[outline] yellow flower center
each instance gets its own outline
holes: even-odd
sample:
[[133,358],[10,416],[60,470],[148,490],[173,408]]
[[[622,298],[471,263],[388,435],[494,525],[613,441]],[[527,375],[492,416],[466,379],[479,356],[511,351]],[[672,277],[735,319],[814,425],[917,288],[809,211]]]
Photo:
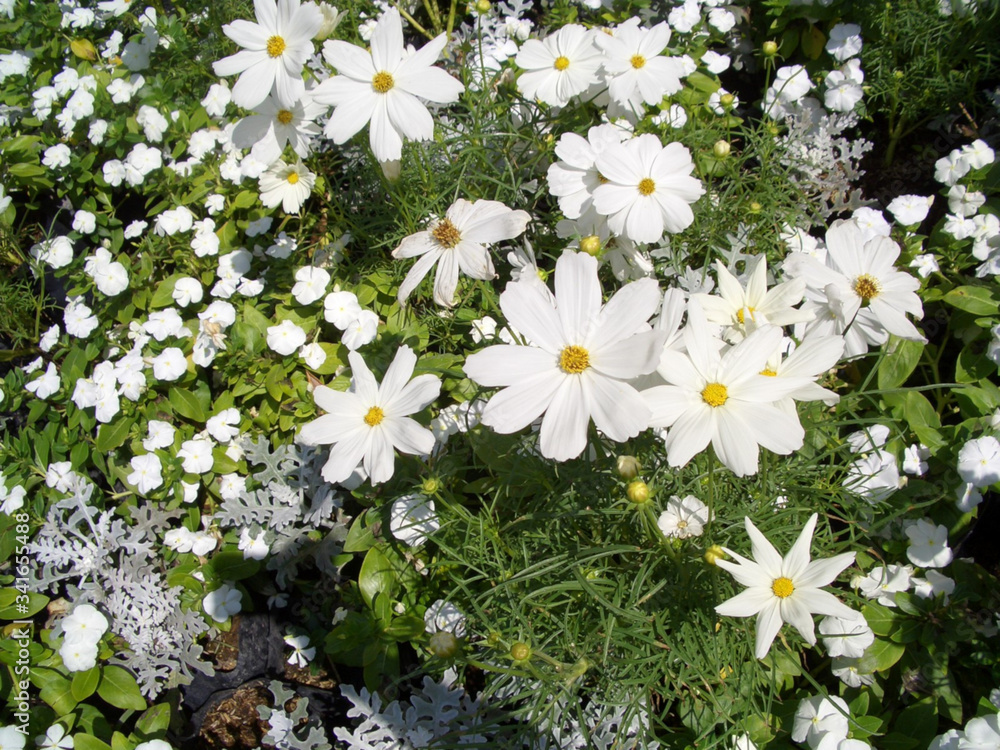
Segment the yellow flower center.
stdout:
[[372,78],[372,85],[375,91],[382,94],[386,93],[394,87],[395,83],[392,75],[385,71],[380,71]]
[[646,63],[646,59],[641,55],[637,54],[632,56],[630,61],[633,68],[636,69],[641,69]]
[[688,525],[688,524],[685,520],[681,520],[677,522],[677,528],[680,529],[685,529]]
[[864,301],[868,301],[878,296],[881,292],[881,287],[879,281],[870,275],[866,274],[862,274],[855,279],[854,284],[854,292]]
[[553,67],[557,70],[562,71],[569,67],[570,63],[569,59],[564,56],[560,56],[555,59]]
[[779,577],[772,582],[772,591],[776,597],[784,599],[791,595],[794,591],[794,586],[791,580],[786,577]]
[[607,178],[602,174],[599,172],[597,172],[597,178],[600,184],[605,184],[609,182],[608,178]]
[[446,218],[439,222],[436,227],[432,230],[431,234],[435,241],[441,246],[449,249],[453,248],[459,244],[461,237],[459,230]]
[[274,35],[267,40],[266,47],[267,54],[272,58],[280,57],[286,48],[286,43],[282,36]]
[[277,113],[276,118],[281,124],[286,125],[290,123],[293,118],[293,114],[290,110],[282,109]]
[[745,307],[747,308],[742,308],[737,311],[736,316],[740,324],[745,324],[745,316],[744,309],[748,310],[752,318],[755,311],[755,307]]
[[724,405],[728,399],[728,390],[723,384],[717,383],[708,383],[701,393],[703,401],[713,407],[718,407]]
[[578,346],[572,345],[563,349],[560,355],[559,364],[560,368],[566,373],[577,374],[581,373],[590,366],[589,357],[589,352],[585,349]]
[[372,406],[368,411],[364,418],[364,422],[369,426],[372,427],[376,426],[382,422],[384,418],[384,413],[382,409],[376,406]]
[[766,368],[758,374],[769,377],[776,377],[777,374],[776,371],[769,368]]
[[286,178],[287,182],[293,185],[297,183],[300,179],[298,173],[293,171],[288,174]]
[[652,179],[647,177],[641,180],[638,185],[638,190],[641,195],[646,196],[650,195],[655,191],[656,187],[655,183]]

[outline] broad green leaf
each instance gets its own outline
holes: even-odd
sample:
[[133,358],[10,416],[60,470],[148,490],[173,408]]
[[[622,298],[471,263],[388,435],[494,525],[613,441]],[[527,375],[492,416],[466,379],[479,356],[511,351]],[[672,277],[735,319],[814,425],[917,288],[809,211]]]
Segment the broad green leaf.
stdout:
[[171,711],[170,704],[166,703],[161,703],[151,707],[142,714],[137,721],[135,727],[136,731],[147,737],[167,730],[169,726],[171,717]]
[[74,750],[111,750],[111,746],[92,735],[84,733],[77,733],[73,736]]
[[102,453],[108,453],[122,445],[127,438],[134,421],[131,417],[124,416],[110,423],[102,424],[98,431],[95,443],[95,448]]
[[377,541],[375,536],[367,522],[367,514],[361,514],[353,522],[346,538],[343,548],[345,552],[360,552],[370,549]]
[[823,52],[826,41],[825,35],[814,25],[810,24],[809,28],[802,31],[801,38],[801,44],[803,51],[807,57],[814,60],[818,59]]
[[[0,620],[10,620],[25,619],[33,616],[45,608],[49,601],[49,597],[40,593],[30,592],[23,594],[15,588],[0,589]],[[21,598],[19,602],[19,597],[26,597],[27,601]],[[16,528],[12,527],[12,531],[16,531]]]
[[943,298],[946,303],[959,309],[978,315],[997,315],[1000,310],[1000,298],[994,290],[984,286],[960,286],[948,292]]
[[915,369],[919,361],[925,346],[923,343],[892,337],[885,351],[885,355],[878,366],[878,386],[880,390],[889,390],[901,386]]
[[874,643],[866,650],[864,658],[872,660],[874,671],[885,672],[898,662],[904,653],[905,649],[903,645],[888,640],[880,639],[876,639]]
[[207,417],[206,408],[199,396],[193,392],[182,387],[175,387],[170,389],[168,396],[169,401],[177,413],[186,418],[196,422],[202,423],[206,421]]
[[398,583],[396,574],[390,561],[377,547],[373,547],[367,553],[362,565],[358,581],[363,598],[368,606],[372,606],[372,602],[376,594],[381,593],[390,594]]
[[142,696],[135,678],[124,668],[112,665],[103,667],[101,679],[97,689],[98,695],[107,702],[113,706],[124,709],[143,710],[147,707],[146,701]]
[[259,561],[244,558],[242,552],[234,549],[220,551],[215,554],[208,563],[209,569],[214,573],[215,577],[221,580],[236,581],[248,578],[256,573],[260,567]]
[[69,713],[74,709],[78,702],[74,697],[70,680],[57,674],[47,680],[46,684],[39,690],[39,697],[53,709],[57,715],[64,715]]
[[386,636],[397,641],[410,641],[422,635],[425,631],[425,624],[423,619],[414,615],[403,615],[392,620],[390,626],[384,631]]
[[100,680],[100,669],[96,666],[88,670],[74,673],[71,685],[71,690],[74,698],[78,701],[82,701],[91,696],[95,691]]

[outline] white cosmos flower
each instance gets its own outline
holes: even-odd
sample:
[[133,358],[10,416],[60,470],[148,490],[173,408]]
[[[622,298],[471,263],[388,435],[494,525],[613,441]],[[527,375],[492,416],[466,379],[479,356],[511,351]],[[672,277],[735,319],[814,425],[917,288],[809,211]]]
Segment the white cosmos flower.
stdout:
[[809,644],[816,644],[812,614],[831,615],[847,619],[856,616],[856,612],[820,587],[828,585],[855,560],[855,552],[844,553],[829,559],[810,561],[810,546],[818,515],[813,514],[784,559],[749,519],[745,517],[745,527],[751,541],[754,559],[750,560],[724,547],[725,552],[737,561],[716,560],[716,564],[733,575],[735,580],[748,588],[715,608],[717,613],[724,616],[746,617],[757,614],[756,658],[764,658],[783,623],[789,622]]
[[666,57],[662,55],[670,40],[672,30],[665,21],[650,28],[639,27],[639,18],[632,18],[617,27],[612,35],[599,33],[593,37],[595,45],[605,53],[603,63],[610,99],[628,113],[642,114],[643,110],[642,104],[658,105],[664,96],[676,93],[682,88],[680,78],[686,74],[681,60]]
[[434,123],[429,112],[420,99],[443,104],[455,102],[465,87],[441,68],[433,67],[447,43],[447,36],[443,33],[412,54],[404,54],[402,24],[398,10],[391,8],[379,19],[372,36],[370,52],[342,40],[328,40],[323,45],[323,58],[339,72],[313,89],[314,101],[335,107],[324,133],[338,144],[344,143],[370,122],[370,145],[379,163],[401,159],[403,139],[422,141],[432,138]]
[[554,150],[559,160],[550,165],[547,172],[547,184],[550,193],[557,197],[560,209],[568,219],[580,218],[592,206],[593,194],[603,179],[596,166],[596,157],[607,145],[620,143],[626,134],[622,129],[610,124],[590,127],[586,138],[572,132],[566,132],[560,137]]
[[408,346],[401,346],[397,352],[380,386],[360,355],[353,351],[347,356],[353,372],[351,389],[345,392],[335,391],[325,386],[317,386],[313,394],[317,405],[328,413],[303,426],[299,436],[302,442],[309,445],[334,444],[321,473],[331,484],[346,481],[362,461],[373,484],[387,481],[394,472],[394,448],[402,453],[421,455],[429,454],[435,445],[433,434],[408,416],[427,407],[440,394],[441,380],[427,373],[409,381],[418,358]]
[[660,515],[657,522],[658,527],[665,536],[682,539],[701,535],[709,518],[709,511],[708,506],[696,497],[689,495],[682,498],[673,495],[668,502],[667,507]]
[[293,164],[288,164],[279,159],[260,177],[260,200],[266,207],[273,208],[280,203],[286,213],[297,214],[305,201],[309,196],[315,183],[315,175],[300,162]]
[[658,242],[665,232],[676,233],[688,227],[694,219],[690,206],[704,194],[704,188],[698,179],[691,176],[694,166],[687,148],[676,142],[663,146],[658,137],[652,134],[645,134],[624,143],[608,145],[595,159],[597,169],[608,181],[594,189],[593,204],[598,212],[607,216],[612,231],[636,242]]
[[435,263],[438,265],[434,288],[434,299],[438,304],[446,307],[452,305],[460,271],[471,278],[491,281],[496,274],[486,246],[499,241],[512,239],[523,232],[530,218],[528,212],[511,209],[498,201],[480,200],[471,202],[460,198],[447,210],[445,218],[432,222],[427,230],[406,237],[392,253],[394,259],[422,256],[410,270],[399,289],[398,298],[402,305]]
[[289,143],[300,158],[306,158],[311,153],[310,140],[322,132],[315,120],[327,111],[325,107],[313,101],[310,92],[305,92],[295,104],[285,105],[275,96],[270,96],[256,108],[256,113],[241,120],[232,131],[232,144],[243,149],[252,148],[251,155],[267,165],[279,159]]
[[224,34],[245,49],[214,63],[214,72],[219,77],[241,74],[232,91],[232,100],[240,106],[251,110],[261,104],[273,89],[283,104],[292,105],[301,97],[305,89],[301,74],[304,64],[314,51],[312,40],[323,23],[323,17],[317,6],[310,2],[303,4],[296,0],[254,0],[257,23],[244,20],[237,20],[222,27]]
[[596,258],[581,253],[565,252],[556,263],[554,296],[541,283],[511,282],[500,297],[500,306],[508,321],[530,341],[530,346],[496,345],[469,356],[463,370],[480,386],[505,388],[491,398],[483,412],[482,423],[503,434],[519,431],[544,414],[540,432],[541,455],[561,461],[578,456],[587,445],[587,431],[590,420],[608,437],[621,443],[648,427],[650,411],[628,380],[653,371],[666,334],[651,330],[646,321],[655,312],[660,296],[656,282],[649,278],[625,285],[603,306]]
[[784,456],[802,447],[804,432],[796,414],[779,409],[775,403],[811,382],[808,378],[768,377],[762,374],[768,358],[780,343],[781,330],[773,326],[760,327],[735,346],[722,353],[696,300],[688,307],[688,323],[683,334],[686,354],[669,348],[662,352],[657,372],[668,384],[643,390],[642,396],[652,411],[651,426],[671,428],[665,442],[670,466],[682,466],[710,443],[723,464],[739,476],[757,473],[759,445]]
[[515,58],[516,65],[525,70],[517,80],[517,88],[526,98],[535,99],[553,106],[566,106],[572,97],[583,93],[599,81],[598,71],[604,58],[593,42],[595,32],[577,24],[567,24],[543,40],[529,39],[524,42]]

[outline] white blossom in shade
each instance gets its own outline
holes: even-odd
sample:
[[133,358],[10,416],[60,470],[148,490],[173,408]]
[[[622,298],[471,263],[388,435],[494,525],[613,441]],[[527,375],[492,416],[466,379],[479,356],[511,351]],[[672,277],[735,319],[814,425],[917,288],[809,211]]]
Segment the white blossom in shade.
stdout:
[[71,151],[68,145],[62,143],[49,147],[44,151],[41,163],[45,166],[53,170],[60,169],[69,165],[71,160]]
[[830,31],[825,48],[838,62],[843,62],[850,58],[860,54],[862,47],[861,26],[851,23],[837,23]]
[[970,191],[965,185],[959,184],[955,184],[949,188],[948,194],[949,208],[950,212],[958,217],[969,217],[974,216],[985,203],[986,198],[985,194],[980,191]]
[[939,271],[939,265],[936,256],[932,253],[915,255],[913,259],[907,266],[916,270],[917,275],[923,278],[928,278],[930,275]]
[[729,32],[736,25],[736,17],[731,11],[724,8],[713,8],[709,11],[708,18],[708,23],[717,30],[724,34]]
[[698,179],[691,176],[694,166],[689,150],[679,143],[671,143],[664,147],[656,135],[645,134],[624,143],[608,145],[595,159],[597,170],[608,180],[594,190],[593,203],[597,212],[606,216],[612,232],[637,242],[658,242],[665,232],[676,233],[688,228],[694,217],[690,206],[704,194],[704,188]]
[[20,510],[24,505],[26,495],[26,491],[23,486],[17,485],[12,488],[8,489],[3,480],[2,474],[0,474],[0,511],[8,516]]
[[686,111],[682,105],[676,104],[672,104],[667,108],[661,110],[659,114],[655,115],[650,118],[652,123],[660,126],[665,125],[675,129],[683,128],[689,119]]
[[882,447],[886,442],[891,432],[888,426],[880,424],[873,424],[864,429],[852,433],[846,437],[846,440],[851,452],[855,454],[863,454]]
[[226,622],[230,617],[239,613],[242,609],[242,594],[239,590],[228,584],[224,584],[217,589],[211,592],[204,597],[202,605],[205,612],[216,622]]
[[69,492],[76,482],[79,475],[73,471],[71,462],[67,461],[60,461],[48,465],[46,469],[45,483],[47,487],[57,490],[59,492]]
[[894,455],[885,451],[878,450],[857,459],[850,465],[843,486],[852,492],[859,495],[873,505],[882,502],[899,489],[901,483],[897,461]]
[[948,529],[943,525],[936,525],[928,519],[922,519],[907,525],[905,532],[910,541],[907,551],[907,557],[913,564],[923,568],[939,568],[947,566],[953,560],[953,554],[948,544]]
[[[864,685],[872,685],[875,680],[875,675],[871,672],[860,672],[861,662],[858,658],[835,657],[832,661],[831,672],[847,686],[853,688],[858,688]],[[838,750],[846,743],[855,741],[846,739],[840,741],[837,746]],[[860,744],[867,746],[864,742]]]
[[144,134],[148,140],[157,143],[161,141],[169,123],[165,117],[156,109],[148,105],[142,105],[135,116],[136,122],[144,129]]
[[109,251],[102,247],[98,247],[93,255],[86,259],[84,268],[86,273],[92,278],[98,290],[108,296],[116,296],[129,287],[129,279],[127,271],[123,264],[113,260]]
[[951,186],[955,184],[970,171],[971,166],[967,158],[961,154],[959,150],[955,149],[947,155],[939,159],[935,163],[935,179],[944,185]]
[[290,634],[284,637],[285,644],[292,648],[292,654],[287,658],[287,663],[301,669],[307,667],[315,656],[317,648],[309,646],[309,636],[305,634],[294,636]]
[[289,106],[284,105],[272,95],[256,108],[256,114],[246,117],[237,124],[232,133],[232,144],[243,149],[251,148],[253,156],[266,164],[270,164],[279,159],[288,144],[300,158],[306,158],[311,152],[310,141],[323,132],[315,120],[326,112],[326,107],[313,101],[310,93],[306,91],[297,102]]
[[965,483],[957,488],[955,492],[956,501],[956,505],[961,512],[965,513],[969,512],[979,505],[983,501],[983,496],[973,484],[969,483]]
[[256,536],[251,536],[249,528],[244,527],[241,531],[238,545],[238,549],[243,552],[244,559],[262,560],[266,558],[270,552],[270,548],[265,539],[265,531],[261,530]]
[[934,598],[939,596],[943,597],[943,603],[947,604],[949,596],[953,593],[956,585],[955,581],[933,569],[928,569],[922,578],[911,578],[914,589],[914,594],[921,598]]
[[977,139],[973,143],[963,146],[960,152],[962,157],[966,159],[972,169],[979,169],[991,165],[995,159],[995,152],[983,139]]
[[543,40],[529,39],[524,42],[515,58],[515,64],[524,70],[517,80],[517,88],[527,99],[534,99],[553,106],[566,106],[572,97],[582,94],[599,81],[599,70],[603,61],[601,51],[595,46],[594,39],[596,32],[578,24],[566,24]]
[[973,718],[966,724],[963,736],[958,739],[957,750],[993,750],[1000,747],[1000,713]]
[[459,638],[465,637],[466,629],[466,617],[454,604],[445,600],[438,599],[429,606],[424,614],[425,629],[427,633],[448,632]]
[[[256,237],[269,231],[273,222],[273,218],[269,216],[264,216],[259,219],[249,222],[245,231],[247,237]],[[292,248],[294,249],[294,239]],[[283,234],[282,232],[279,237]]]
[[169,382],[179,379],[187,370],[187,360],[182,350],[176,347],[168,347],[152,359],[153,373],[157,380]]
[[700,24],[702,20],[701,7],[699,0],[685,0],[684,5],[676,6],[669,12],[668,21],[672,28],[678,32],[683,33],[690,33],[696,25]]
[[175,308],[168,308],[150,313],[148,319],[142,326],[144,332],[153,337],[156,341],[161,342],[170,337],[185,337],[190,335],[190,331],[184,327],[183,319]]
[[72,228],[76,231],[82,234],[92,234],[96,229],[96,215],[88,211],[83,210],[79,210],[75,212],[72,224]]
[[64,327],[69,335],[79,338],[87,338],[100,323],[89,307],[82,302],[80,297],[69,297],[64,312]]
[[221,444],[225,444],[232,440],[240,434],[240,424],[241,418],[239,410],[234,407],[230,407],[209,418],[206,423],[206,430],[213,439]]
[[183,442],[177,454],[178,458],[182,459],[182,464],[184,471],[190,474],[203,474],[211,471],[214,464],[213,450],[214,444],[212,440],[205,438],[193,438]]
[[819,632],[828,655],[834,657],[860,658],[868,647],[874,643],[875,637],[865,618],[857,611],[852,618],[846,618],[834,616],[824,617],[819,624]]
[[824,81],[826,88],[824,95],[824,103],[826,108],[834,112],[851,112],[862,99],[864,93],[861,85],[853,80],[841,71],[835,70],[828,73]]
[[315,183],[315,175],[300,162],[288,164],[279,159],[260,177],[260,200],[267,208],[273,208],[280,204],[286,213],[297,214],[305,201],[309,196]]
[[205,109],[207,114],[213,117],[221,117],[225,115],[226,107],[232,102],[232,93],[228,86],[225,82],[219,82],[211,85],[206,95],[200,102]]
[[748,734],[743,733],[732,738],[728,748],[731,750],[759,750],[758,746],[753,742]]
[[621,129],[609,124],[590,127],[586,138],[572,132],[565,132],[556,143],[555,153],[558,158],[547,170],[547,184],[550,193],[557,197],[560,209],[568,219],[579,218],[592,207],[594,190],[600,185],[603,178],[596,167],[596,157],[607,145],[620,143],[625,135]]
[[658,528],[666,537],[682,539],[701,536],[709,519],[709,508],[702,501],[691,495],[682,498],[671,496],[664,511],[660,515],[657,522]]
[[305,90],[301,72],[306,62],[314,53],[313,38],[323,24],[323,15],[313,2],[302,3],[294,0],[255,0],[256,23],[244,20],[238,20],[223,26],[223,32],[243,49],[235,54],[215,62],[213,66],[216,75],[222,77],[241,74],[232,90],[232,99],[239,106],[249,109],[257,108],[273,90],[281,102],[289,106],[301,97]]
[[33,257],[55,269],[63,268],[71,263],[73,259],[73,245],[71,240],[63,235],[51,239],[45,240],[32,246],[29,252]]
[[46,399],[58,392],[61,386],[61,382],[60,377],[53,362],[49,362],[45,371],[41,376],[25,384],[25,389],[35,394],[36,398]]
[[297,270],[295,274],[296,283],[292,288],[291,293],[299,305],[307,306],[324,297],[331,278],[330,274],[325,269],[307,266]]
[[185,233],[191,230],[194,224],[195,220],[194,214],[185,206],[180,206],[174,209],[168,209],[157,216],[154,226],[154,232],[159,236],[172,236],[179,233]]
[[339,330],[345,330],[353,321],[357,320],[362,310],[357,298],[353,293],[346,291],[336,291],[327,295],[324,300],[324,319],[328,322],[333,323]]
[[813,513],[787,555],[783,558],[749,519],[745,517],[745,528],[751,540],[754,560],[747,559],[727,548],[722,549],[737,562],[718,559],[716,565],[731,573],[747,589],[714,608],[719,615],[743,617],[757,615],[756,656],[759,660],[766,656],[774,639],[784,622],[790,623],[809,644],[816,644],[812,613],[849,618],[857,614],[821,587],[829,585],[846,568],[854,562],[855,552],[844,553],[829,559],[810,561],[810,546],[818,515]]
[[678,59],[662,55],[670,40],[671,32],[669,25],[664,21],[650,28],[640,26],[640,18],[632,18],[616,27],[612,35],[597,32],[592,38],[597,48],[604,52],[603,68],[610,98],[627,115],[637,116],[644,112],[643,104],[658,105],[664,97],[677,93],[682,88],[681,79],[685,74],[684,68]]
[[[719,116],[723,116],[737,108],[740,102],[737,95],[721,87],[710,95],[706,105],[712,112]],[[723,97],[732,97],[725,99]]]
[[322,367],[327,358],[327,354],[320,344],[315,342],[303,346],[299,351],[299,356],[304,362],[307,367],[313,370],[317,370]]
[[377,334],[378,317],[374,312],[367,310],[362,310],[354,320],[350,322],[344,331],[341,341],[349,350],[354,351],[374,340]]
[[408,416],[425,408],[439,396],[441,381],[435,375],[425,374],[410,380],[418,358],[408,346],[398,348],[380,386],[359,353],[349,352],[348,359],[353,373],[351,389],[346,392],[335,391],[325,386],[317,386],[312,393],[317,405],[327,413],[302,427],[299,440],[308,445],[334,444],[329,457],[322,470],[322,477],[332,483],[342,482],[349,478],[357,466],[362,463],[373,484],[386,482],[394,473],[394,449],[407,454],[428,455],[434,447],[434,435]]
[[977,487],[985,487],[1000,481],[1000,441],[991,435],[966,442],[960,450],[958,457],[958,472],[963,481]]
[[175,283],[171,294],[173,299],[179,306],[184,307],[201,302],[203,298],[203,288],[200,282],[196,279],[192,277],[180,277]]
[[815,696],[801,701],[796,711],[792,731],[792,740],[799,743],[806,742],[812,750],[835,750],[837,744],[846,739],[850,728],[849,720],[850,711],[846,702],[838,696]]
[[393,502],[390,515],[390,530],[393,536],[407,546],[416,547],[425,544],[429,536],[440,528],[440,520],[436,512],[433,499],[417,494],[402,496]]
[[919,224],[925,219],[934,200],[934,196],[904,195],[894,198],[886,208],[900,225],[909,226]]
[[666,348],[661,354],[657,371],[667,384],[646,389],[641,395],[652,410],[651,426],[670,428],[666,439],[667,459],[671,466],[683,466],[711,443],[723,464],[739,476],[757,473],[760,445],[783,456],[801,448],[804,432],[797,415],[778,408],[777,403],[811,382],[810,378],[768,377],[762,374],[768,359],[781,342],[781,330],[773,325],[759,328],[722,354],[697,301],[691,301],[688,310],[688,322],[683,334],[686,353]]
[[404,51],[401,17],[397,8],[390,8],[379,19],[372,35],[370,52],[341,40],[327,40],[323,46],[323,57],[339,74],[320,83],[313,91],[315,102],[335,106],[325,128],[325,134],[337,144],[343,144],[369,123],[369,143],[377,160],[384,163],[401,159],[403,139],[422,141],[433,137],[434,121],[421,99],[442,104],[454,103],[465,88],[459,81],[434,65],[447,44],[447,35],[441,34],[410,55]]
[[858,577],[852,580],[852,585],[859,589],[862,594],[870,599],[874,599],[880,604],[887,607],[896,607],[895,595],[900,592],[908,591],[912,584],[913,569],[909,566],[891,565],[885,566],[875,566],[865,577]]
[[191,241],[191,247],[197,257],[217,256],[221,243],[220,237],[216,233],[214,220],[210,218],[204,219],[193,223],[194,235]]
[[162,486],[163,482],[161,461],[155,454],[149,453],[144,455],[133,457],[130,462],[133,471],[126,479],[128,483],[136,487],[140,495],[145,495]]
[[306,334],[302,328],[290,320],[284,320],[279,325],[267,327],[267,344],[270,349],[283,356],[293,355],[305,342]]
[[144,221],[133,221],[124,229],[124,239],[134,239],[141,236],[148,226],[148,222]]
[[648,427],[650,411],[629,380],[654,370],[665,334],[649,329],[646,321],[655,312],[660,297],[656,282],[649,278],[627,284],[603,305],[597,260],[589,255],[567,251],[556,262],[554,295],[541,283],[511,282],[500,297],[500,305],[508,321],[523,334],[529,345],[495,345],[475,353],[466,360],[464,372],[480,386],[504,388],[490,399],[483,413],[482,423],[503,434],[517,432],[542,416],[539,447],[543,456],[561,461],[577,457],[586,448],[588,426],[591,419],[606,437],[622,443]]
[[[60,724],[54,724],[47,729],[45,735],[36,737],[35,742],[39,750],[73,750],[74,746],[74,740],[72,735],[67,733],[64,727]],[[13,746],[10,748],[0,739],[0,745],[6,750],[12,750]]]
[[492,280],[496,275],[487,246],[494,243],[515,238],[523,232],[530,218],[528,212],[511,209],[499,201],[479,200],[472,202],[460,198],[450,206],[443,219],[432,221],[426,230],[407,236],[391,254],[395,259],[419,257],[400,286],[397,299],[403,305],[431,268],[437,265],[434,287],[434,299],[437,304],[448,307],[454,304],[457,285],[460,273],[475,279]]
[[731,59],[729,55],[721,54],[715,51],[709,50],[703,54],[700,61],[706,68],[709,72],[717,75],[722,73],[731,67]]
[[147,425],[147,436],[143,441],[143,447],[148,451],[153,451],[158,449],[167,448],[173,445],[176,429],[170,423],[160,420],[150,419]]
[[902,468],[904,473],[917,476],[923,475],[929,468],[927,461],[931,454],[929,449],[921,443],[908,446],[904,451],[904,457]]
[[881,211],[864,205],[851,213],[851,220],[861,231],[863,243],[877,237],[891,237],[891,227]]

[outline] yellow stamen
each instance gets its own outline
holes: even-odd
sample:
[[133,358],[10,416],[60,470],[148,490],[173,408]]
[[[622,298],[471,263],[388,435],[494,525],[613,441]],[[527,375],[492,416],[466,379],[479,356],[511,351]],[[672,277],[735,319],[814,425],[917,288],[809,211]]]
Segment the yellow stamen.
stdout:
[[281,36],[275,35],[267,39],[266,48],[267,54],[272,58],[280,57],[286,48],[286,42]]
[[634,69],[639,69],[643,67],[646,63],[646,59],[642,55],[636,54],[630,60],[631,64]]
[[590,366],[589,357],[589,352],[585,349],[579,346],[571,345],[563,349],[560,355],[559,366],[564,372],[572,374],[580,374]]
[[769,368],[762,370],[759,374],[764,376],[771,377],[776,377],[777,374],[776,371]]
[[794,591],[794,586],[791,580],[786,577],[779,577],[772,582],[772,591],[775,596],[783,599],[789,597]]
[[298,173],[293,171],[288,174],[286,178],[287,182],[293,185],[297,183],[300,179]]
[[276,118],[281,124],[286,125],[292,121],[293,117],[293,113],[288,110],[282,109],[277,113]]
[[555,59],[553,67],[557,70],[562,71],[569,67],[570,63],[569,59],[564,56],[560,56]]
[[745,316],[744,309],[748,310],[752,318],[756,308],[750,307],[746,307],[738,310],[736,314],[738,320],[740,324],[745,324]]
[[728,390],[723,384],[717,383],[708,383],[701,393],[703,401],[713,407],[718,407],[724,405],[728,399]]
[[862,274],[855,279],[854,284],[854,290],[859,297],[866,302],[878,296],[881,292],[881,286],[878,280],[870,275],[866,274]]
[[449,249],[453,248],[459,244],[461,237],[459,230],[446,218],[438,223],[431,233],[434,240],[441,246]]
[[646,196],[650,195],[655,191],[656,187],[655,183],[652,179],[647,177],[641,180],[638,185],[638,190],[641,195]]
[[386,93],[393,88],[395,84],[393,76],[389,73],[385,71],[380,71],[372,78],[372,85],[375,91],[382,94]]
[[384,417],[384,413],[382,409],[376,406],[372,406],[365,416],[364,421],[368,426],[372,427],[376,426],[382,422]]

